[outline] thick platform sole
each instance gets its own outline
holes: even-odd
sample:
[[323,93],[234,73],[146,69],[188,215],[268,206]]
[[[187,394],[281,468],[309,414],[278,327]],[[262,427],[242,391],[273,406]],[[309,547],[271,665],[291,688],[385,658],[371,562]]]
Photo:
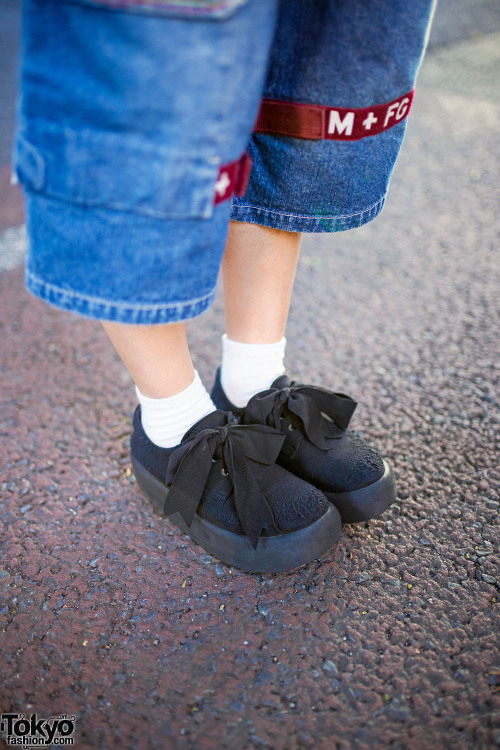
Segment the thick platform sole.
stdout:
[[357,523],[375,518],[382,514],[397,498],[396,481],[391,468],[388,463],[384,460],[385,471],[382,477],[372,484],[353,492],[337,493],[323,491],[327,498],[339,511],[343,523]]
[[[286,572],[312,561],[331,548],[341,536],[341,518],[335,507],[331,506],[323,516],[310,526],[287,534],[265,537],[261,536],[255,549],[247,537],[227,531],[216,526],[196,515],[190,527],[187,526],[179,512],[166,516],[169,520],[207,551],[223,562],[247,572],[261,573],[266,572]],[[132,456],[132,465],[138,484],[157,509],[162,513],[168,488],[149,472]]]

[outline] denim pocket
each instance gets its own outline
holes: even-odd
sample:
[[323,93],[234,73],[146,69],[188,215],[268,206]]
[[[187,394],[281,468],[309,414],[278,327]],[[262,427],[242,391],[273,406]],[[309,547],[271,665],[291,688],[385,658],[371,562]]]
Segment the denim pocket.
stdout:
[[59,0],[61,1],[99,7],[112,10],[153,15],[158,15],[176,18],[199,20],[223,20],[233,15],[237,9],[248,2],[248,0],[120,0]]
[[170,146],[151,143],[143,137],[131,134],[100,132],[62,128],[38,121],[29,125],[29,131],[20,128],[16,136],[13,166],[18,179],[27,191],[88,207],[98,207],[130,212],[157,218],[185,218],[208,219],[213,215],[215,189],[220,161],[217,157],[205,156],[198,153],[183,153]]

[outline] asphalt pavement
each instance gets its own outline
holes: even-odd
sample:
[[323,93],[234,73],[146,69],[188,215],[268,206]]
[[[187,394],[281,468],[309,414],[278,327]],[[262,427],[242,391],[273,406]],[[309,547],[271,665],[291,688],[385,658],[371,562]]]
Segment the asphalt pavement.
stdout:
[[[22,262],[25,243],[20,195],[6,181],[8,149],[2,151],[4,182],[0,181],[0,376],[1,380],[0,477],[2,535],[0,543],[0,711],[41,718],[75,716],[75,747],[89,749],[339,749],[486,750],[500,746],[499,525],[499,318],[500,14],[497,2],[441,2],[429,51],[422,68],[405,141],[384,211],[373,223],[348,233],[305,236],[287,334],[287,365],[290,376],[351,394],[359,403],[352,425],[389,458],[398,477],[398,502],[379,518],[364,524],[344,526],[342,540],[321,559],[288,574],[249,575],[221,564],[154,512],[133,481],[128,452],[134,396],[132,384],[98,324],[50,308],[24,292]],[[208,387],[219,362],[223,313],[221,294],[213,308],[188,326],[195,364]],[[0,58],[14,55],[19,5],[11,0],[0,6],[0,23],[9,16],[10,52],[2,45]],[[0,106],[13,109],[13,84],[5,81],[0,88]],[[9,142],[10,124],[3,129],[0,144]]]

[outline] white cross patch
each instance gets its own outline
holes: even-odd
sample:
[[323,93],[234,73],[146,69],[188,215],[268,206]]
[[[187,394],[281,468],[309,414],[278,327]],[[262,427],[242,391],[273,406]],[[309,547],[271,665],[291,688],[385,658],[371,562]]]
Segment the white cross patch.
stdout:
[[378,118],[374,116],[373,112],[370,112],[367,117],[363,122],[363,125],[366,130],[371,130],[371,126],[376,123],[378,122]]
[[215,188],[218,195],[222,197],[226,192],[228,188],[231,184],[231,180],[230,180],[227,172],[223,172],[220,176],[216,183]]

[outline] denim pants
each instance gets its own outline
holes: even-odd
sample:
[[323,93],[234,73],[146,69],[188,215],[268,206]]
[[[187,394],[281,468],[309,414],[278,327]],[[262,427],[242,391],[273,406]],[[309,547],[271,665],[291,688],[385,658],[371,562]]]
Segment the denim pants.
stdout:
[[[424,51],[433,4],[430,0],[166,0],[25,0],[17,134],[14,151],[14,171],[25,190],[29,246],[26,268],[26,287],[35,295],[60,308],[94,318],[134,324],[153,324],[179,321],[199,315],[213,302],[229,219],[297,232],[334,232],[364,225],[381,211],[404,134],[409,98]],[[324,137],[254,128],[262,99],[280,107],[283,102],[328,118]],[[225,187],[223,166],[237,161],[246,150],[254,162],[245,193],[225,200],[213,200]],[[354,122],[362,136],[353,138]]]

